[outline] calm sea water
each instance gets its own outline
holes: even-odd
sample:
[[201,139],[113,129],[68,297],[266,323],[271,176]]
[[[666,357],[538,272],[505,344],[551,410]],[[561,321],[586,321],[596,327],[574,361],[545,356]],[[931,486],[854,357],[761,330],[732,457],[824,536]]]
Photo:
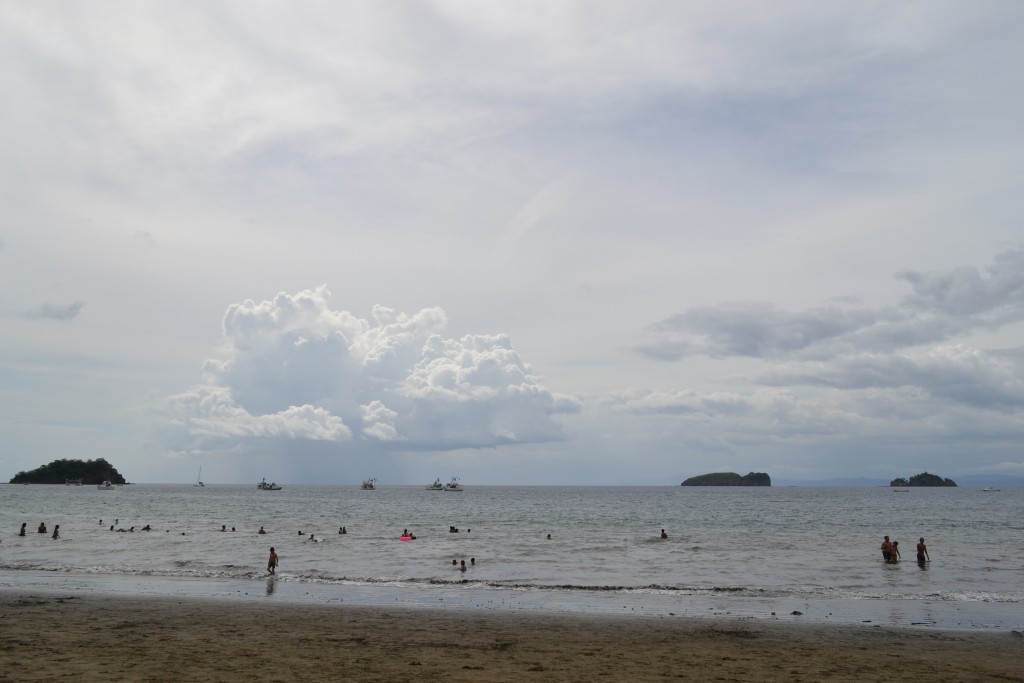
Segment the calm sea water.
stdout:
[[[849,621],[862,621],[884,603],[888,621],[974,627],[1020,628],[1024,618],[1024,488],[989,493],[967,488],[916,489],[900,494],[888,488],[499,487],[468,485],[464,492],[433,492],[418,486],[381,486],[372,492],[343,486],[286,486],[282,491],[261,491],[252,486],[132,485],[105,492],[86,487],[0,485],[0,587],[28,586],[43,576],[110,578],[120,576],[174,580],[177,592],[189,592],[178,579],[233,582],[267,595],[287,589],[323,598],[327,586],[347,587],[352,594],[426,603],[460,597],[461,603],[527,605],[542,609],[642,609],[661,614],[754,610],[790,614],[793,604],[816,612],[818,620],[842,611]],[[900,542],[904,560],[899,565],[883,565],[878,547],[885,533]],[[263,590],[270,545],[282,558],[277,578]],[[915,560],[915,544],[925,536],[933,561],[920,568]],[[61,527],[59,541],[35,532],[40,522]],[[412,543],[398,540],[405,528],[418,536]],[[452,560],[470,565],[465,573],[453,567]],[[16,535],[22,522],[28,522],[28,536]]]

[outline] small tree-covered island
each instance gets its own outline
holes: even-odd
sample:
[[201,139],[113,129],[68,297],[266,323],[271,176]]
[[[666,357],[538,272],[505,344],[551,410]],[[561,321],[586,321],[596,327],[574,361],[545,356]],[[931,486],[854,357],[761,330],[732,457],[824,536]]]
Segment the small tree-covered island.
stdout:
[[890,487],[957,487],[956,482],[948,478],[943,478],[937,475],[925,472],[912,476],[908,479],[902,478],[896,478],[890,482]]
[[112,465],[102,458],[87,461],[68,459],[59,459],[28,472],[23,471],[19,472],[10,480],[10,484],[64,484],[70,481],[79,481],[84,484],[100,484],[106,480],[114,484],[127,484],[126,480]]
[[721,472],[717,473],[711,473],[689,478],[682,482],[681,486],[771,486],[771,481],[768,474],[751,472],[746,475],[742,476],[734,472]]

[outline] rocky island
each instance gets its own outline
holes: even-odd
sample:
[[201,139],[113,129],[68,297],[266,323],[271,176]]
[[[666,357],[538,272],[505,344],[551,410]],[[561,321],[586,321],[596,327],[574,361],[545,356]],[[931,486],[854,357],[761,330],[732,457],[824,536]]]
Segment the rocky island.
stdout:
[[10,484],[65,484],[71,482],[77,482],[83,484],[99,484],[105,481],[109,481],[113,484],[127,484],[126,480],[112,465],[102,458],[87,461],[68,459],[59,459],[28,472],[23,471],[19,472],[10,480]]
[[943,478],[933,474],[925,472],[912,476],[908,479],[902,478],[896,478],[890,482],[890,487],[957,487],[956,482],[948,478]]
[[682,482],[681,486],[771,486],[771,481],[768,474],[751,472],[746,475],[742,476],[734,472],[721,472],[717,473],[711,473],[689,478]]

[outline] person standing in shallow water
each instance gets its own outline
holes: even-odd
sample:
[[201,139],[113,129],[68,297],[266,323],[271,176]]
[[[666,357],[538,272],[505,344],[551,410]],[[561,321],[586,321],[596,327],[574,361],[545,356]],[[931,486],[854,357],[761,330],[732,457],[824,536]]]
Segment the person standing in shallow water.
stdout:
[[887,564],[890,561],[892,546],[888,535],[885,535],[881,547],[881,552],[884,560]]
[[901,556],[898,545],[898,541],[894,541],[891,545],[891,549],[889,557],[887,561],[888,563],[895,564],[901,560]]
[[270,574],[276,574],[276,568],[278,564],[279,559],[274,547],[271,547],[268,562],[267,568]]
[[930,561],[930,557],[925,543],[925,539],[921,537],[916,547],[917,553],[917,561],[920,565],[924,565],[926,561]]
[[19,536],[23,536],[22,537],[26,536],[26,531],[27,523],[23,523],[21,526]]
[[52,535],[52,539],[58,539],[59,537],[59,524],[58,524],[54,526],[54,529]]

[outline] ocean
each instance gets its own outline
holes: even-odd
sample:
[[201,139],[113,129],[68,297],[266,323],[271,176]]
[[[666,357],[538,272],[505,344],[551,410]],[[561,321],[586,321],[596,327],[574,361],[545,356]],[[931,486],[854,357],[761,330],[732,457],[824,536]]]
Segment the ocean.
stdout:
[[[645,614],[656,617],[704,616],[962,629],[1020,630],[1024,625],[1024,489],[917,488],[901,493],[889,488],[547,487],[466,485],[464,492],[429,491],[423,486],[309,486],[285,485],[281,491],[263,491],[252,485],[129,485],[102,492],[94,486],[0,485],[0,589],[24,591],[104,592],[432,607]],[[883,564],[879,548],[884,534],[899,542],[903,562]],[[924,537],[933,561],[921,566],[914,560],[917,538]],[[266,563],[271,545],[281,557],[277,577],[267,576]],[[35,531],[40,522],[61,527],[59,540]],[[404,529],[416,535],[416,541],[400,541]],[[27,523],[27,537],[17,536],[21,523]]]

